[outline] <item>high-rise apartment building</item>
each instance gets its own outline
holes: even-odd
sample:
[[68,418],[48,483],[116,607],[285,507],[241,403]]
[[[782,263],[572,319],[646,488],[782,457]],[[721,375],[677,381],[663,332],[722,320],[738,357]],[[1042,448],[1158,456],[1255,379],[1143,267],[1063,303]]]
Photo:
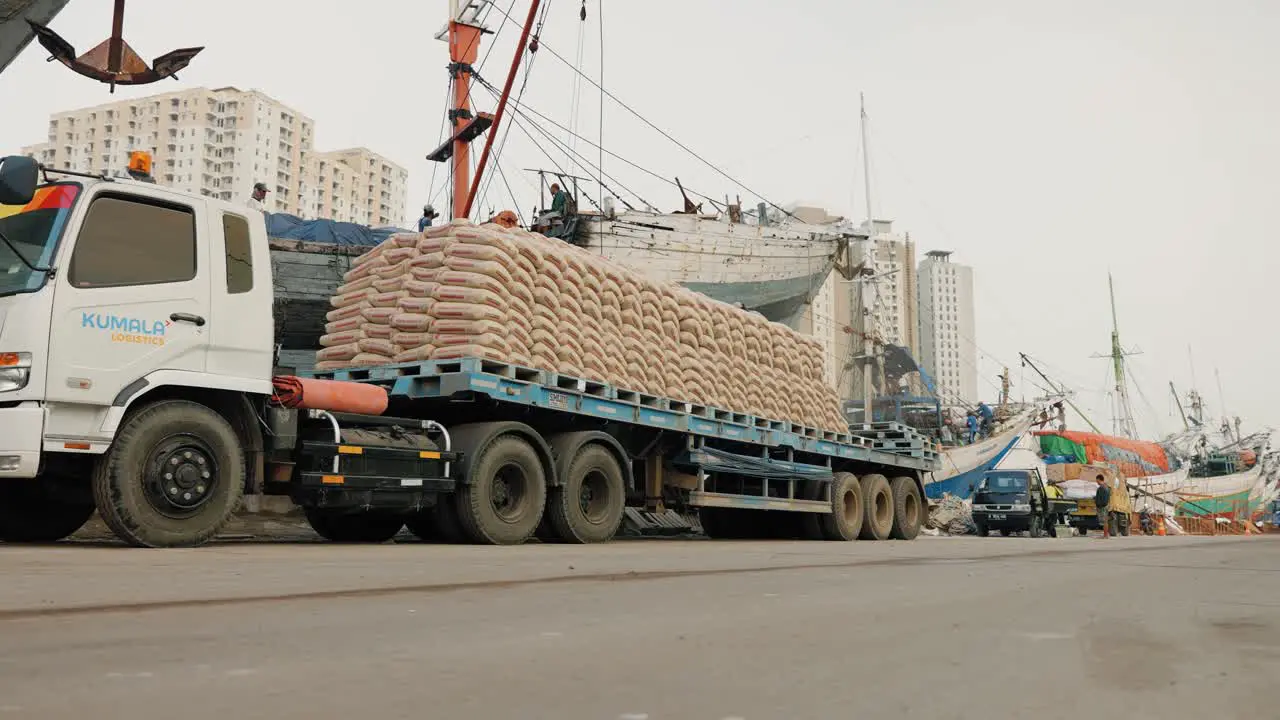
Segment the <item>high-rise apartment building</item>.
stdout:
[[363,148],[321,153],[314,151],[314,121],[259,91],[226,87],[214,89],[196,88],[58,113],[51,116],[46,141],[22,150],[48,166],[88,172],[123,173],[131,151],[142,150],[152,153],[154,178],[158,184],[235,202],[246,202],[256,182],[263,182],[270,191],[264,204],[269,211],[369,225],[399,225],[406,222],[407,170]]
[[921,362],[938,386],[939,395],[946,400],[973,403],[978,400],[978,354],[976,343],[973,280],[972,268],[951,261],[949,251],[930,251],[919,265],[919,306],[921,349]]

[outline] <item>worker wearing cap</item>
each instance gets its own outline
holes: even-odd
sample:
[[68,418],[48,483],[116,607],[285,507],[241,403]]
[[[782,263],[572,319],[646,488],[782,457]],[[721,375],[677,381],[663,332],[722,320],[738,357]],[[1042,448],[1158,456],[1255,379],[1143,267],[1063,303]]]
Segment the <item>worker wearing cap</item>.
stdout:
[[257,182],[254,186],[250,199],[247,204],[251,208],[265,212],[266,210],[264,203],[266,195],[269,191],[266,185],[261,182]]
[[428,227],[432,226],[434,219],[438,218],[439,214],[434,209],[432,205],[429,204],[424,207],[423,217],[418,220],[418,231],[422,232]]

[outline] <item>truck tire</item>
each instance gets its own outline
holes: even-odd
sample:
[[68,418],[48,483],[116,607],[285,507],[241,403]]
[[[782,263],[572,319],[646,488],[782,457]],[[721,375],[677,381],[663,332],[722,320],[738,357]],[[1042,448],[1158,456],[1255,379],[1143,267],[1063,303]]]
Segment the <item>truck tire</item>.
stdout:
[[1127,514],[1118,514],[1117,521],[1120,536],[1125,537],[1130,536],[1131,527],[1130,516]]
[[867,474],[860,479],[863,495],[865,512],[863,524],[860,530],[859,539],[866,540],[887,540],[890,536],[894,521],[894,509],[893,494],[886,478],[879,474]]
[[913,540],[918,536],[924,521],[924,511],[920,492],[913,478],[901,476],[892,479],[889,484],[893,499],[893,521],[890,535],[893,539],[904,540]]
[[391,513],[374,511],[360,512],[308,507],[303,510],[309,524],[316,533],[326,540],[341,543],[380,543],[388,541],[396,535],[404,525],[403,517]]
[[560,486],[549,490],[547,498],[546,515],[559,540],[580,544],[606,542],[614,536],[620,526],[625,506],[625,485],[622,469],[613,453],[600,444],[586,444],[577,451]]
[[239,437],[226,419],[205,405],[183,400],[168,400],[142,408],[124,421],[109,451],[96,463],[92,486],[97,509],[105,524],[122,540],[138,547],[194,547],[210,542],[226,524],[240,504],[245,484],[245,460]]
[[544,468],[536,449],[523,438],[508,434],[496,438],[486,446],[471,467],[467,483],[459,488],[455,496],[457,515],[465,534],[474,542],[499,545],[520,544],[533,535],[541,520],[547,497],[547,488]]
[[830,541],[852,541],[859,537],[865,520],[866,506],[862,485],[857,477],[848,472],[839,472],[834,475],[831,485],[831,495],[832,513],[815,515],[818,527],[823,538]]
[[976,533],[978,537],[988,537],[990,530],[985,521],[979,521],[975,520],[974,524],[975,524]]
[[50,496],[42,486],[40,479],[0,481],[0,541],[11,543],[45,543],[58,541],[78,531],[92,515],[94,508],[91,503],[77,503]]

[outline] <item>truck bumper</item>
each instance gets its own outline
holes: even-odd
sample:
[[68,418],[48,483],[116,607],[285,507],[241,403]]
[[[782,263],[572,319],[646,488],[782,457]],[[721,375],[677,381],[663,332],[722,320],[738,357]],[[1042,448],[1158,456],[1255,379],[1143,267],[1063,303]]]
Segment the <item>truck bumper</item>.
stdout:
[[22,406],[10,408],[0,408],[0,478],[35,478],[38,474],[40,462],[45,416],[44,408],[31,402],[30,406]]
[[989,529],[998,530],[1025,531],[1030,529],[1031,512],[991,511],[973,511],[972,515],[975,522],[984,521]]

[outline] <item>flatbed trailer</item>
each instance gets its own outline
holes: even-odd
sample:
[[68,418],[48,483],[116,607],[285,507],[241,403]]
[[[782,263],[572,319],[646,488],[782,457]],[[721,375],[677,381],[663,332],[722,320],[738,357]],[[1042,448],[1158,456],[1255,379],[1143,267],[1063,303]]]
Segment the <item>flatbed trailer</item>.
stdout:
[[[842,433],[635,392],[578,377],[475,358],[313,373],[318,378],[380,385],[390,395],[389,415],[449,419],[452,451],[460,457],[451,480],[463,489],[498,482],[492,497],[509,498],[517,493],[528,500],[527,514],[548,516],[538,533],[541,537],[583,542],[608,539],[616,531],[624,507],[699,509],[704,531],[717,537],[782,536],[840,539],[915,538],[925,517],[921,475],[937,468],[938,452],[928,439],[909,428],[891,423],[861,426]],[[546,491],[530,490],[522,479],[488,477],[489,456],[496,451],[502,463],[532,448],[540,460]],[[456,539],[454,514],[469,508],[445,488],[432,520]],[[519,439],[506,450],[492,448],[503,437]]]

